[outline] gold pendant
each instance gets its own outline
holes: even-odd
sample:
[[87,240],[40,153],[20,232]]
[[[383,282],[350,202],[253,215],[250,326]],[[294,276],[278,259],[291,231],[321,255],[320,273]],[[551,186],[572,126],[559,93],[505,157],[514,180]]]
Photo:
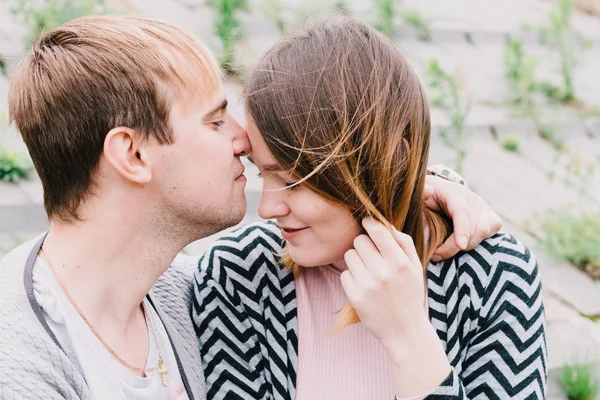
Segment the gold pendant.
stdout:
[[159,355],[158,362],[159,370],[159,374],[161,375],[164,386],[168,386],[168,378],[167,376],[168,372],[168,368],[165,367],[164,364],[163,360],[161,355]]

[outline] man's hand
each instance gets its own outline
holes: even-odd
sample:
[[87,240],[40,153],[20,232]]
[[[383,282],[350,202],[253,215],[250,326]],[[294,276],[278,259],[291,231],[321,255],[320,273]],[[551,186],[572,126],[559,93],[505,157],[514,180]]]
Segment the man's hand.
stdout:
[[454,230],[453,234],[436,250],[431,261],[438,261],[452,257],[460,251],[473,249],[483,240],[492,236],[500,230],[502,223],[500,218],[482,198],[466,187],[439,177],[427,175],[424,196],[425,203],[428,208],[443,213],[452,219]]

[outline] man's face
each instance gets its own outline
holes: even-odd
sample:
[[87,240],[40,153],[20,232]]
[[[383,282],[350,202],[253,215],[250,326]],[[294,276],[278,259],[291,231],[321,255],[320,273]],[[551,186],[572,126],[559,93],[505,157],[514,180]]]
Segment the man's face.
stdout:
[[180,227],[190,227],[198,238],[210,235],[240,222],[245,214],[246,202],[244,191],[246,179],[240,157],[250,152],[250,145],[246,132],[235,120],[227,110],[227,102],[221,89],[208,100],[189,100],[185,103],[177,101],[172,105],[170,116],[174,144],[156,147],[160,154],[158,165],[153,166],[152,179],[158,186],[162,200],[161,207]]

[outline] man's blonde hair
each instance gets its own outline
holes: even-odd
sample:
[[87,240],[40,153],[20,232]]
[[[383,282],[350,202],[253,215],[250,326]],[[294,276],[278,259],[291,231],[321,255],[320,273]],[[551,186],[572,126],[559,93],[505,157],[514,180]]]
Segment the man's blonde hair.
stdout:
[[162,144],[172,143],[173,139],[169,124],[169,114],[174,97],[192,96],[207,100],[220,86],[221,74],[213,56],[198,39],[180,29],[165,22],[144,18],[117,16],[102,17],[86,17],[74,20],[41,36],[13,74],[9,94],[9,108],[10,120],[15,122],[27,146],[44,188],[44,204],[49,217],[67,221],[79,218],[78,207],[90,195],[94,182],[94,174],[101,156],[106,135],[112,129],[119,126],[129,127],[145,137],[153,136]]

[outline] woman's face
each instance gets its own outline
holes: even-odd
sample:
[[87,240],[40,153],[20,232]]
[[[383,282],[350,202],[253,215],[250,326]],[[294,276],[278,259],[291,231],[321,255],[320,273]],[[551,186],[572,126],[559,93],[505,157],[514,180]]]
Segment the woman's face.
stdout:
[[341,260],[345,252],[351,248],[355,237],[359,235],[361,231],[360,225],[356,221],[347,207],[332,203],[301,185],[286,188],[295,181],[290,175],[280,169],[279,164],[272,156],[265,142],[255,124],[248,117],[247,130],[252,148],[252,152],[249,158],[258,168],[263,178],[263,188],[258,208],[258,215],[264,219],[274,219],[282,231],[283,236],[286,240],[291,258],[296,263],[304,267],[309,267],[329,264]]

